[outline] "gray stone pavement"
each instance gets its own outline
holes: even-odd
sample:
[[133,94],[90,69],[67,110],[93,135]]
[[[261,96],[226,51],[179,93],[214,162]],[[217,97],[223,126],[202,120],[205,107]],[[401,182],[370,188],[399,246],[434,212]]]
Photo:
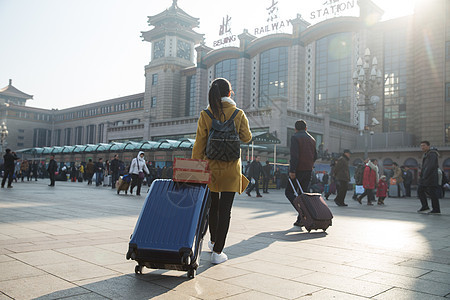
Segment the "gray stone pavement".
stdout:
[[109,188],[88,186],[84,183],[56,182],[56,187],[49,188],[46,181],[15,183],[13,189],[0,189],[0,299],[147,299],[151,298],[170,299],[439,299],[450,299],[450,198],[441,200],[443,215],[428,215],[415,213],[420,206],[418,199],[386,199],[386,207],[360,205],[347,196],[348,208],[336,207],[332,201],[328,202],[334,215],[333,226],[324,233],[320,231],[308,233],[292,226],[296,214],[282,192],[272,190],[262,198],[249,197],[244,194],[237,196],[233,207],[231,225],[225,250],[230,260],[220,265],[210,265],[206,242],[203,248],[199,269],[194,279],[188,279],[185,272],[144,269],[144,275],[134,275],[135,262],[125,260],[129,239],[145,198],[132,195],[118,195]]

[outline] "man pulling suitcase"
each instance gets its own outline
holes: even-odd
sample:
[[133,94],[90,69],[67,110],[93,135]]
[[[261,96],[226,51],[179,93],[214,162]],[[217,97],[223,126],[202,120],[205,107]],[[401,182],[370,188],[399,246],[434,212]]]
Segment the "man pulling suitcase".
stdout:
[[[307,132],[307,126],[305,120],[298,120],[295,124],[295,134],[291,137],[290,156],[289,178],[295,181],[297,180],[301,186],[302,190],[307,191],[310,183],[315,160],[317,159],[316,142],[314,138]],[[288,199],[295,208],[294,201],[296,197],[296,192],[289,183],[286,187],[285,194]],[[293,225],[301,227],[302,223],[300,213]]]

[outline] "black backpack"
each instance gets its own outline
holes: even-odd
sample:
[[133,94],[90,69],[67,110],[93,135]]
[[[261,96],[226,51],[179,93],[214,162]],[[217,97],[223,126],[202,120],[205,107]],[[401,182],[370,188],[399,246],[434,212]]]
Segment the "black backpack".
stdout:
[[223,122],[214,118],[213,114],[207,109],[205,111],[212,120],[212,126],[209,132],[209,135],[206,147],[206,154],[207,158],[214,160],[227,161],[233,161],[239,159],[240,155],[240,140],[239,136],[236,131],[234,120],[235,117],[239,111],[239,109],[235,110],[230,119]]

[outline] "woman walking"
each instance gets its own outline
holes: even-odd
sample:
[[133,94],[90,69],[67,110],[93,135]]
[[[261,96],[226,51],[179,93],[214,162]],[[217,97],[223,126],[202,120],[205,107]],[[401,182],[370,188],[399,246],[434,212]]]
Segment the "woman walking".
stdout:
[[375,201],[374,189],[375,189],[379,180],[378,166],[377,165],[378,163],[376,159],[371,159],[367,164],[364,170],[363,177],[363,186],[365,190],[363,194],[360,195],[357,199],[357,200],[361,205],[362,203],[362,198],[366,196],[368,197],[367,205],[372,206],[374,201]]
[[146,165],[146,163],[144,157],[144,152],[140,150],[137,156],[137,157],[132,160],[129,173],[131,174],[132,181],[131,184],[130,191],[131,195],[133,192],[133,188],[137,185],[136,195],[139,196],[140,194],[142,182],[146,175],[150,173]]
[[[241,158],[231,161],[225,161],[212,159],[208,159],[206,155],[206,149],[208,138],[212,125],[212,119],[209,114],[211,114],[214,118],[223,122],[230,119],[236,110],[236,103],[230,98],[232,91],[231,85],[227,79],[219,78],[212,82],[209,92],[209,105],[206,110],[202,111],[199,117],[195,143],[193,147],[192,158],[208,160],[212,176],[211,181],[208,186],[211,191],[211,206],[209,216],[209,223],[210,239],[208,245],[212,252],[211,261],[214,264],[219,264],[225,262],[228,258],[223,250],[230,222],[232,205],[236,192],[241,193],[245,190],[249,182],[246,177],[241,174]],[[252,137],[249,127],[247,118],[245,114],[242,110],[238,110],[234,118],[234,124],[240,140],[245,143],[248,143]]]

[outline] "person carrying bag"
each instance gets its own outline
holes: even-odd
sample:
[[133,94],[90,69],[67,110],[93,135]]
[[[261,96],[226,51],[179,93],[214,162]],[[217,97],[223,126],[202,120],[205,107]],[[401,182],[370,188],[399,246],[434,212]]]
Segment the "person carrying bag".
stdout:
[[228,258],[226,254],[222,252],[225,242],[230,223],[232,203],[236,192],[241,193],[246,189],[249,181],[241,172],[240,148],[235,146],[238,142],[236,138],[245,143],[250,142],[252,137],[246,115],[242,110],[236,108],[236,103],[230,98],[232,91],[230,82],[223,78],[218,78],[212,82],[209,92],[209,105],[206,110],[201,111],[197,129],[195,141],[192,152],[192,159],[198,159],[207,160],[211,171],[211,182],[207,185],[211,191],[211,206],[209,216],[209,229],[211,236],[208,246],[212,252],[211,259],[212,264],[219,264],[225,262]]
[[136,195],[138,196],[140,195],[141,187],[144,177],[145,179],[145,174],[149,174],[149,171],[146,165],[146,163],[144,157],[144,152],[140,151],[137,156],[137,157],[132,160],[129,173],[131,174],[132,180],[130,188],[130,192],[132,195],[133,191],[133,187],[137,186]]

